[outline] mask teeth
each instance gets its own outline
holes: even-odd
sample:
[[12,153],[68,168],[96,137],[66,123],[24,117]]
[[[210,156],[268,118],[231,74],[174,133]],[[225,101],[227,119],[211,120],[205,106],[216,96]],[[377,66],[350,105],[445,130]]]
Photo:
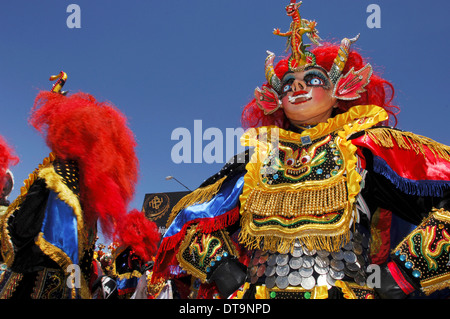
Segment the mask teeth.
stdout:
[[338,51],[338,53],[334,61],[330,71],[329,74],[331,81],[335,84],[336,84],[341,75],[347,61],[349,53],[350,46],[355,42],[357,41],[360,35],[358,34],[357,36],[351,39],[345,38],[341,41],[341,45]]

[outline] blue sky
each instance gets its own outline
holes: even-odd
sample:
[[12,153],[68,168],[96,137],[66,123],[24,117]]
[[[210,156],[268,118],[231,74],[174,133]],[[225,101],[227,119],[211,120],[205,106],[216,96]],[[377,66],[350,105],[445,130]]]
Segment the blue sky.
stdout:
[[[26,0],[22,1],[0,1],[0,106],[3,119],[0,132],[15,149],[21,160],[13,169],[16,185],[10,199],[16,198],[23,181],[50,152],[43,140],[26,121],[38,90],[50,90],[53,83],[47,79],[63,70],[69,75],[64,89],[72,93],[80,91],[91,93],[99,99],[112,101],[128,118],[130,127],[136,135],[140,165],[140,179],[131,208],[141,209],[145,193],[183,191],[183,187],[174,181],[165,181],[166,175],[172,175],[192,189],[223,166],[223,161],[218,163],[173,163],[170,150],[179,142],[170,139],[176,128],[185,128],[193,132],[195,120],[201,120],[203,129],[216,128],[224,132],[228,128],[239,128],[242,107],[252,98],[254,89],[264,83],[264,61],[267,49],[279,56],[284,55],[285,39],[272,35],[273,28],[288,29],[292,18],[286,16],[284,8],[288,0],[165,1],[157,0],[101,0],[41,1]],[[401,108],[398,127],[429,137],[449,146],[448,121],[450,114],[448,79],[450,71],[448,59],[450,22],[448,16],[450,5],[448,1],[388,0],[304,0],[301,9],[302,18],[318,21],[317,29],[324,40],[339,42],[341,38],[362,34],[356,45],[384,77],[393,82],[396,89],[396,102]],[[369,28],[366,23],[368,4],[377,4],[381,10],[381,28]],[[81,28],[68,28],[66,22],[70,14],[65,11],[70,4],[77,4],[81,10]],[[202,141],[203,148],[211,141]]]

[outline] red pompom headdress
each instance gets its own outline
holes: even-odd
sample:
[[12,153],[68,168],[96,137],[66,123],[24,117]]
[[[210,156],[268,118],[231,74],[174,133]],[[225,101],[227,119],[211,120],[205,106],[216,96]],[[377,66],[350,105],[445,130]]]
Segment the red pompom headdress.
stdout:
[[[59,78],[51,92],[46,91],[38,93],[29,121],[44,137],[48,146],[58,159],[75,161],[79,167],[80,197],[87,225],[92,225],[98,220],[105,235],[110,238],[119,229],[126,229],[132,227],[123,224],[133,223],[148,224],[143,214],[139,217],[130,218],[127,214],[127,207],[134,195],[135,188],[138,178],[138,160],[135,152],[136,142],[132,132],[127,125],[127,119],[115,106],[108,102],[99,102],[92,95],[81,92],[68,96],[61,89],[66,79],[66,74],[62,71],[60,75],[49,78],[53,80]],[[151,230],[149,237],[153,238],[155,229]],[[150,229],[148,225],[144,227],[137,226],[144,230]],[[119,239],[124,245],[129,243],[125,240]],[[153,252],[155,247],[149,247]]]
[[0,205],[7,205],[8,203],[6,199],[12,190],[14,182],[13,180],[13,176],[10,170],[11,166],[16,165],[19,161],[18,157],[15,153],[13,149],[6,141],[1,135],[0,137]]

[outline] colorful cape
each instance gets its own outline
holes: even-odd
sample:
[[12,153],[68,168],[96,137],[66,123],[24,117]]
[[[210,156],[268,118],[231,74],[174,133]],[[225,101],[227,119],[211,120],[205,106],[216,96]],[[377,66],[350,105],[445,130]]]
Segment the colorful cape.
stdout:
[[[361,159],[363,168],[370,169],[372,173],[386,177],[400,192],[411,195],[440,197],[446,189],[450,188],[450,148],[424,137],[392,128],[376,126],[379,121],[374,121],[372,127],[366,127],[370,120],[365,113],[376,114],[381,120],[384,110],[376,106],[355,106],[343,115],[329,120],[329,124],[342,121],[340,127],[348,136],[344,134],[347,139],[356,149],[356,153]],[[179,203],[174,209],[168,223],[168,230],[163,239],[156,257],[153,279],[157,279],[165,276],[174,277],[186,274],[179,266],[176,258],[177,250],[189,227],[194,224],[198,224],[205,234],[216,230],[226,228],[240,221],[240,204],[239,197],[242,193],[244,186],[244,178],[247,172],[246,163],[242,164],[226,165],[219,173],[208,179],[206,183],[183,199]],[[364,156],[365,151],[372,153],[373,167],[367,167]],[[390,231],[384,221],[384,231]],[[246,162],[249,160],[249,150],[246,154]],[[387,248],[382,249],[386,255]],[[362,129],[357,130],[360,124]],[[385,216],[390,217],[388,212]]]

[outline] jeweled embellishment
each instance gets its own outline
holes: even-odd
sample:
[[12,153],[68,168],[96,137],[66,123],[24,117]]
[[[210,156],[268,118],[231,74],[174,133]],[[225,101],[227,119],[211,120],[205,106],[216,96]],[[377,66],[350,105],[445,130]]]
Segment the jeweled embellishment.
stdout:
[[428,294],[434,291],[448,286],[447,282],[450,278],[450,268],[448,264],[450,248],[450,236],[449,232],[450,226],[450,213],[442,209],[440,210],[434,210],[427,219],[423,221],[420,225],[399,244],[395,251],[394,255],[397,260],[410,274],[414,278],[419,280],[424,292]]

